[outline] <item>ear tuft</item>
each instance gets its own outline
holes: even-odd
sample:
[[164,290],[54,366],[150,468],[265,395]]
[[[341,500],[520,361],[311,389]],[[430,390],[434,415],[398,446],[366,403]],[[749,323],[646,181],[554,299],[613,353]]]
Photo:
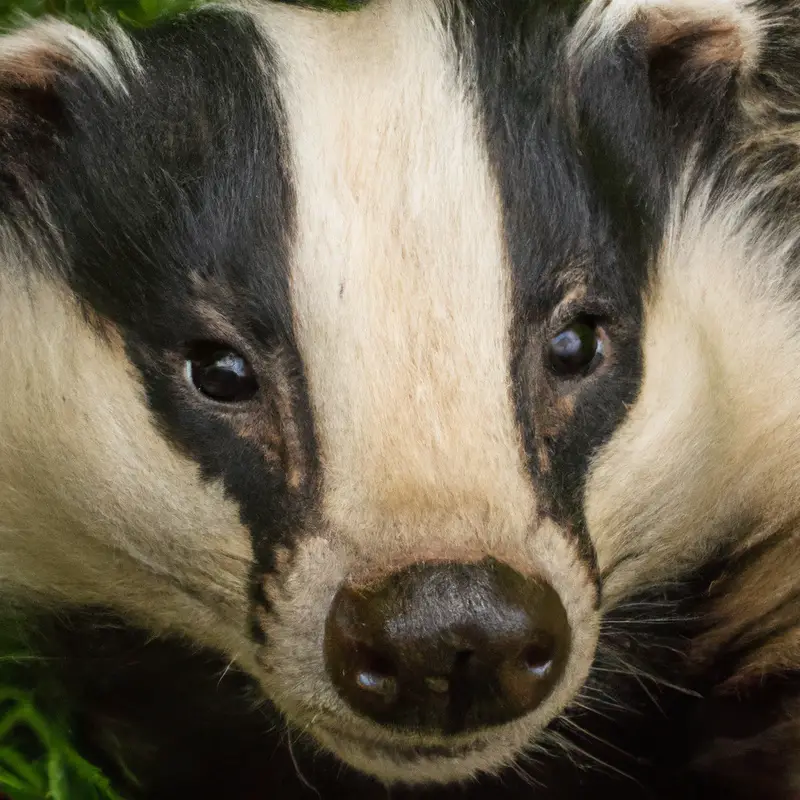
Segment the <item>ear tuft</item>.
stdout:
[[617,106],[628,106],[641,117],[647,117],[646,107],[652,103],[656,115],[648,122],[649,132],[641,124],[637,130],[623,122],[614,125],[618,128],[630,128],[622,134],[632,137],[651,135],[656,126],[673,132],[670,138],[692,137],[697,132],[714,130],[735,111],[738,89],[748,77],[758,71],[770,22],[751,0],[591,0],[570,36],[569,55],[574,82],[584,96],[605,84],[605,95],[614,95]]
[[739,67],[745,60],[747,50],[741,31],[733,22],[724,20],[714,20],[699,22],[690,19],[682,20],[658,13],[648,20],[648,36],[651,53],[667,49],[672,50],[683,55],[688,66],[699,69],[720,66],[731,68]]
[[13,85],[44,88],[51,86],[57,75],[70,70],[87,72],[108,91],[125,92],[125,83],[114,55],[106,44],[98,38],[68,23],[54,19],[45,19],[26,28],[0,37],[0,86]]
[[739,79],[759,64],[766,25],[749,0],[591,0],[571,32],[567,47],[570,93],[576,135],[598,190],[605,192],[606,206],[615,208],[623,227],[633,228],[630,222],[645,218],[656,225],[686,155],[698,145],[713,147],[728,134],[730,118],[737,113]]
[[687,73],[719,69],[729,72],[754,68],[758,60],[765,24],[751,3],[746,0],[592,0],[575,29],[571,47],[574,57],[580,58],[582,53],[591,55],[614,45],[620,39],[635,39],[650,60],[668,61]]
[[683,90],[693,85],[706,86],[710,89],[724,84],[735,76],[748,74],[757,65],[761,44],[761,33],[758,17],[741,9],[736,3],[707,2],[691,4],[670,0],[666,4],[640,12],[634,24],[643,29],[652,83],[655,88],[676,88]]
[[[54,157],[61,137],[68,127],[64,88],[84,76],[106,96],[120,96],[128,91],[115,53],[120,49],[114,45],[114,51],[101,39],[65,22],[53,19],[46,19],[0,37],[0,206],[7,211],[15,200],[30,196],[38,179],[46,172]],[[125,65],[127,75],[132,74],[133,59],[127,59]],[[113,41],[113,32],[108,38]]]

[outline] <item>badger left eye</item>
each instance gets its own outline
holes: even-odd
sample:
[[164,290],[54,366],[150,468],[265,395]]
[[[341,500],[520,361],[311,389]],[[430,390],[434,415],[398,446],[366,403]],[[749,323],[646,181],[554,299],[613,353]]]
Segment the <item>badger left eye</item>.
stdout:
[[250,400],[258,390],[258,384],[253,369],[244,356],[233,350],[217,344],[204,342],[192,345],[187,355],[186,372],[189,381],[200,393],[217,402],[238,403]]
[[604,346],[602,333],[599,327],[591,321],[580,321],[574,323],[560,332],[550,340],[548,351],[549,363],[552,370],[558,377],[572,377],[590,372],[602,360]]

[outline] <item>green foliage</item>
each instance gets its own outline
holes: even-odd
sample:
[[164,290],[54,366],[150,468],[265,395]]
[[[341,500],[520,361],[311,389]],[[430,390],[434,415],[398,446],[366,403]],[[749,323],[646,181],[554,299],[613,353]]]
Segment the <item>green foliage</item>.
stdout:
[[104,13],[117,17],[121,21],[135,25],[149,25],[161,19],[182,12],[197,4],[198,0],[0,0],[0,25],[6,29],[16,27],[29,18],[52,14],[64,18],[83,26],[91,26],[95,18]]
[[[128,24],[146,26],[184,11],[201,4],[205,0],[0,0],[0,28],[7,28],[15,27],[26,18],[52,14],[67,18],[78,24],[90,26],[99,14],[109,14]],[[347,10],[358,3],[353,0],[305,0],[305,4],[339,10]]]
[[123,800],[113,789],[105,775],[79,753],[73,741],[69,711],[54,680],[51,664],[34,653],[20,627],[12,621],[6,621],[0,630],[0,795],[17,800]]
[[36,692],[0,686],[0,706],[3,710],[0,720],[0,789],[16,800],[121,800],[102,772],[80,756],[70,742],[68,725],[56,717],[46,717],[36,708]]

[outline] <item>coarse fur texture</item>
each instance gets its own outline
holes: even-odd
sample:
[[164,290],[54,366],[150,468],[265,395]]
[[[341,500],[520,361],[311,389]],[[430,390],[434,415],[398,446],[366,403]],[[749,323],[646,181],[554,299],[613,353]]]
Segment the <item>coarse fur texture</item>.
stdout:
[[[774,1],[375,0],[346,15],[269,1],[203,9],[143,31],[109,25],[91,35],[51,20],[0,39],[0,332],[4,389],[0,402],[0,591],[9,613],[25,615],[85,715],[82,733],[103,759],[120,750],[146,797],[212,796],[221,764],[237,776],[229,795],[282,797],[404,795],[567,798],[583,792],[620,798],[726,797],[793,798],[800,789],[798,545],[800,420],[797,243],[800,6]],[[556,590],[569,622],[569,655],[559,680],[539,706],[506,723],[444,734],[388,728],[356,712],[334,688],[322,650],[329,610],[340,586],[364,587],[413,563],[484,563],[488,557]],[[193,385],[193,353],[210,342],[244,356],[260,389],[247,403],[215,403]],[[592,371],[560,379],[549,362],[548,341],[582,319],[593,324],[603,349]]]

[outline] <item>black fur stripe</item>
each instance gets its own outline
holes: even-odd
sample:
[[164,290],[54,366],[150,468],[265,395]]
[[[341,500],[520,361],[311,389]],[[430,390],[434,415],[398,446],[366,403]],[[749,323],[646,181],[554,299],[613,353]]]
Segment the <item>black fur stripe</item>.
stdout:
[[[573,87],[566,58],[566,36],[582,4],[466,2],[458,4],[458,13],[449,20],[455,41],[466,59],[465,80],[472,82],[483,116],[489,153],[501,192],[515,301],[512,373],[518,419],[523,432],[530,470],[546,513],[568,526],[578,538],[585,562],[596,563],[582,513],[584,483],[592,455],[612,435],[638,391],[642,374],[638,323],[649,272],[642,242],[651,234],[652,207],[640,201],[651,175],[633,172],[627,151],[609,151],[614,131],[603,137],[604,165],[617,163],[612,175],[601,173],[581,137],[598,138],[599,119],[593,130],[576,131],[568,96]],[[554,309],[576,288],[582,293],[564,323],[583,315],[600,318],[609,331],[614,347],[613,367],[592,381],[591,389],[547,379],[542,362],[549,337],[555,334],[551,317]],[[658,152],[646,152],[647,164],[657,160]],[[626,99],[621,91],[612,100],[618,104]],[[584,153],[584,160],[575,160],[574,152]]]
[[[193,396],[182,368],[192,341],[217,341],[252,357],[259,370],[265,416],[279,439],[282,416],[290,413],[300,437],[303,463],[313,464],[314,444],[302,365],[295,349],[289,293],[289,249],[294,223],[293,186],[287,161],[286,126],[277,87],[273,54],[249,15],[231,10],[205,9],[131,35],[141,70],[118,63],[128,92],[108,92],[87,69],[62,72],[51,89],[51,106],[59,108],[52,160],[42,172],[41,190],[53,215],[53,226],[63,234],[63,275],[91,312],[112,322],[123,334],[131,361],[139,368],[156,422],[179,449],[196,461],[206,479],[222,479],[229,495],[240,505],[242,522],[251,530],[255,555],[254,599],[260,603],[259,576],[271,569],[276,545],[289,540],[307,509],[313,468],[307,468],[302,485],[289,488],[284,467],[263,442],[240,434],[235,415]],[[278,379],[291,409],[278,410]]]

